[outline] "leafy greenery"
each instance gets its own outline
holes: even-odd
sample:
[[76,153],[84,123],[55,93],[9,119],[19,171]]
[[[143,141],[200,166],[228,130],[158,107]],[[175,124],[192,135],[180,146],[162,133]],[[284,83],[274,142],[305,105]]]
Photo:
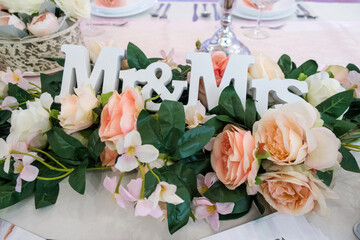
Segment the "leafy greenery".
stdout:
[[342,155],[342,160],[340,163],[341,167],[346,170],[348,171],[360,173],[360,169],[355,158],[350,152],[350,151],[343,146],[339,150]]
[[316,175],[318,176],[321,181],[328,186],[330,186],[331,183],[333,178],[333,171],[332,170],[323,172],[321,171],[317,171]]
[[129,43],[127,47],[127,57],[128,65],[130,68],[134,68],[138,70],[141,69],[145,69],[150,63],[150,62],[146,56],[137,46],[130,42]]
[[59,71],[52,75],[40,74],[41,83],[42,93],[48,92],[53,98],[58,95],[60,94],[62,79],[63,71]]
[[309,60],[305,62],[298,67],[296,67],[296,65],[291,59],[288,55],[284,54],[279,59],[277,63],[283,72],[285,76],[285,78],[296,79],[300,80],[302,81],[306,79],[305,76],[309,76],[314,74],[316,73],[318,68],[318,64],[313,60]]
[[336,94],[327,99],[321,103],[317,106],[316,107],[320,113],[323,120],[326,122],[330,119],[330,120],[334,120],[341,116],[347,109],[350,105],[353,99],[353,92],[354,91],[350,90],[348,91],[344,91]]
[[26,109],[26,104],[22,104],[20,103],[24,103],[29,100],[32,100],[32,98],[30,94],[28,92],[21,88],[16,85],[17,84],[8,83],[8,95],[16,98],[17,102],[19,103],[21,108]]

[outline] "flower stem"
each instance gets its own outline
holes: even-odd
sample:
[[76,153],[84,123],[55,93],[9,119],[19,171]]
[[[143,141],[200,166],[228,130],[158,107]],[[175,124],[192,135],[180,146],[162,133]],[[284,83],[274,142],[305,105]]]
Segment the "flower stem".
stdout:
[[24,155],[32,157],[50,169],[55,171],[64,172],[70,172],[74,170],[75,169],[62,169],[54,167],[48,164],[41,159],[31,154],[27,153],[20,152],[18,151],[12,150],[11,149],[10,154],[17,154]]
[[7,107],[11,108],[20,106],[27,103],[25,102],[21,102],[23,103],[21,103],[15,105],[9,106]]
[[48,181],[57,180],[65,177],[72,173],[74,169],[71,169],[71,171],[65,173],[65,174],[55,177],[52,178],[40,177],[38,175],[37,179],[42,180]]
[[140,161],[138,160],[137,159],[139,166],[140,172],[143,180],[142,183],[141,194],[140,199],[144,199],[145,191],[144,186],[145,188],[145,175],[143,167]]
[[38,85],[34,83],[29,81],[28,83],[31,85],[35,86],[36,88],[40,89],[40,92],[42,90]]
[[160,179],[156,173],[155,175],[155,173],[151,168],[149,164],[150,163],[147,163],[147,167],[152,174],[156,177],[159,183],[160,183]]
[[39,152],[47,156],[52,160],[63,168],[65,169],[69,169],[61,163],[48,153],[39,149],[33,147],[29,147],[29,149],[34,151]]
[[117,195],[119,192],[119,188],[123,177],[125,173],[124,171],[123,173],[121,173],[119,180],[116,187],[115,192]]
[[87,168],[86,170],[90,171],[95,170],[104,170],[111,169],[111,167],[99,167],[95,168]]
[[161,94],[160,94],[156,96],[151,98],[146,99],[144,105],[144,109],[147,110],[147,106],[146,108],[148,102],[155,100],[159,98]]

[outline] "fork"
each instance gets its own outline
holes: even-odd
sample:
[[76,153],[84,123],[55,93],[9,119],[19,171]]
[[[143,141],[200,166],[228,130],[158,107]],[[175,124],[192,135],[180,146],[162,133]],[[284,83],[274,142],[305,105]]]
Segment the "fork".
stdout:
[[164,5],[164,3],[161,3],[157,9],[155,10],[156,11],[149,14],[153,17],[158,17],[159,16],[159,12]]
[[166,7],[164,12],[163,13],[160,17],[160,19],[167,19],[168,17],[167,16],[167,12],[171,6],[171,3],[168,3]]

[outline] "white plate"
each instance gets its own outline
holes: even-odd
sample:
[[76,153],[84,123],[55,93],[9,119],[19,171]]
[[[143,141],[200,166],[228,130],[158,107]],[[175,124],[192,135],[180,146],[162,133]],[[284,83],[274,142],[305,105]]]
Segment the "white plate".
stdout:
[[[296,6],[295,4],[292,8],[285,12],[279,14],[271,15],[264,15],[262,16],[262,20],[275,20],[285,18],[291,16],[296,10]],[[257,20],[257,14],[256,16],[252,15],[249,15],[240,11],[237,9],[235,9],[232,14],[237,17],[238,17],[251,20]]]
[[[273,6],[271,10],[265,10],[262,15],[262,19],[267,20],[273,20],[283,18],[292,15],[296,9],[296,5],[295,0],[281,0],[276,3]],[[240,0],[237,7],[233,10],[233,15],[236,16],[248,19],[257,19],[258,11],[258,10],[247,5],[241,0]]]
[[110,17],[108,18],[115,17],[125,17],[135,15],[145,11],[153,7],[154,3],[154,0],[140,0],[139,2],[138,0],[138,5],[135,5],[136,7],[128,9],[127,11],[123,11],[111,13],[102,11],[94,7],[92,7],[91,12],[92,15],[103,17]]
[[119,13],[123,13],[132,11],[139,6],[143,4],[147,0],[127,0],[127,4],[125,6],[121,7],[108,7],[102,6],[95,4],[95,2],[92,3],[92,8],[93,8],[99,11],[106,13],[114,14]]

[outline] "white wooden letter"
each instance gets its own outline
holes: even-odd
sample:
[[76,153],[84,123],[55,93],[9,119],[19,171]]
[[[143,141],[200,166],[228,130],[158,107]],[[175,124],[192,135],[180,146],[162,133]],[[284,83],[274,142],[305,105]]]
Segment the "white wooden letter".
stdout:
[[210,54],[208,53],[197,53],[193,52],[187,54],[187,62],[192,64],[191,73],[188,105],[195,105],[197,101],[199,88],[200,79],[203,79],[207,102],[209,110],[217,106],[221,92],[233,81],[234,87],[245,109],[246,102],[247,82],[247,74],[249,66],[254,63],[254,57],[246,55],[231,55],[219,87],[217,86]]
[[118,89],[119,81],[119,75],[121,60],[125,55],[125,49],[117,48],[103,47],[94,66],[93,71],[91,72],[89,56],[88,50],[84,46],[76,45],[63,45],[61,49],[66,54],[66,58],[61,89],[60,95],[56,97],[56,101],[59,102],[61,97],[68,93],[73,93],[74,87],[83,85],[84,84],[91,84],[96,92],[101,90],[99,89],[103,83],[102,92],[105,93]]

